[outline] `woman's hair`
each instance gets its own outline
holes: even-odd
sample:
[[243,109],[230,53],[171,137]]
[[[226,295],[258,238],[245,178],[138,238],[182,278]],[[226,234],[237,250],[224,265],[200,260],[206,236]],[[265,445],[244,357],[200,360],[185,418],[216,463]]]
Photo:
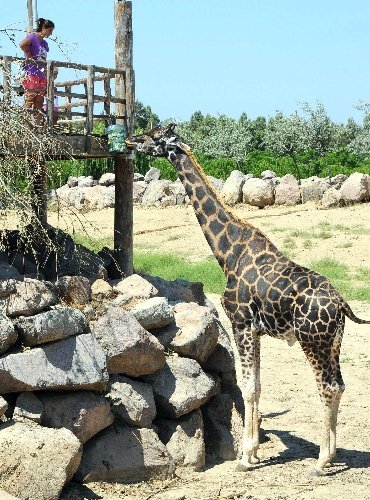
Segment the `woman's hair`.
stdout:
[[54,23],[50,20],[44,19],[45,18],[41,18],[37,19],[37,26],[36,31],[40,33],[43,28],[53,28],[55,27]]

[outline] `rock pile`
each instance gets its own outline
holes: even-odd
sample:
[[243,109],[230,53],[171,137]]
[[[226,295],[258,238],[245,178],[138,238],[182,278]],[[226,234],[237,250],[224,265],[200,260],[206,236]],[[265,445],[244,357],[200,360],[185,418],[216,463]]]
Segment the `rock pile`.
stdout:
[[[234,170],[225,182],[209,176],[209,180],[214,186],[226,203],[231,206],[240,203],[244,203],[261,208],[271,205],[293,205],[310,201],[318,202],[325,208],[370,200],[370,176],[366,174],[354,173],[348,177],[342,174],[326,178],[312,177],[298,181],[293,175],[288,174],[280,178],[271,170],[262,172],[261,178],[256,178],[251,174],[246,175],[239,171]],[[114,174],[106,173],[98,181],[90,177],[70,177],[66,185],[51,193],[49,197],[52,202],[60,201],[79,210],[93,210],[114,207]],[[160,179],[160,171],[152,167],[145,176],[134,174],[133,197],[135,203],[145,206],[168,206],[189,204],[189,199],[180,180],[173,182]]]
[[48,281],[39,279],[39,275],[21,274],[21,269],[33,267],[23,259],[21,268],[18,259],[0,253],[0,488],[22,499],[57,499],[64,485],[73,479],[81,482],[100,481],[141,481],[154,477],[167,478],[172,476],[176,468],[188,467],[199,471],[205,464],[206,456],[217,459],[234,459],[238,455],[242,426],[242,404],[236,383],[233,353],[228,336],[218,319],[216,310],[203,293],[202,284],[178,280],[171,282],[148,276],[133,275],[124,279],[110,280],[99,277],[65,276]]

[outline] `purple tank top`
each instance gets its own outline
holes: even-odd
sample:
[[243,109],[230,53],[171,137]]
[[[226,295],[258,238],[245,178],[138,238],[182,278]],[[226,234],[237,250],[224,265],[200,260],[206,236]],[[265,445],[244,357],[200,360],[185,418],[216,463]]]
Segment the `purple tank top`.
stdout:
[[[46,60],[47,54],[49,50],[48,44],[45,39],[39,40],[35,33],[31,33],[26,37],[31,40],[31,44],[29,46],[29,51],[33,59],[38,60]],[[42,78],[46,78],[46,66],[37,66],[33,64],[25,64],[25,70],[28,75],[32,75],[37,76]]]

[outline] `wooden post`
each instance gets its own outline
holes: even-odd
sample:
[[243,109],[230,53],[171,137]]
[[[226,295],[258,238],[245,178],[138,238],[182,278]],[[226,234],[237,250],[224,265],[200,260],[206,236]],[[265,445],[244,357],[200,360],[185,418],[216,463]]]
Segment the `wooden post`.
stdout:
[[34,21],[33,4],[33,0],[27,0],[28,19],[28,31],[31,33],[33,31],[34,25]]
[[31,203],[32,212],[41,225],[45,226],[47,223],[47,191],[46,187],[47,183],[47,162],[41,157],[31,157],[29,160],[32,174],[31,183],[32,200]]
[[52,127],[54,123],[54,61],[47,61],[47,85],[46,108],[47,120],[48,126]]
[[[117,265],[123,275],[128,276],[133,273],[133,162],[131,153],[116,155],[115,160],[115,202],[114,225],[114,246]],[[133,78],[132,41],[132,1],[116,0],[115,5],[115,61],[116,69],[130,70]],[[134,86],[131,85],[132,92],[128,97],[124,75],[116,75],[116,97],[126,98],[126,104],[117,103],[115,109],[117,115],[126,115],[125,126],[127,135],[131,135],[133,131],[133,118],[131,114],[134,107]],[[121,124],[123,120],[117,120]]]

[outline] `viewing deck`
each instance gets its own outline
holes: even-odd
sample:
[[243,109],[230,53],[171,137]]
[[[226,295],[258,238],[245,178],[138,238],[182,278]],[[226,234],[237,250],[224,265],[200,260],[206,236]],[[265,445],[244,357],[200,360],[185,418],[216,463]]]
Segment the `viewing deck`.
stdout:
[[[36,61],[38,65],[44,66],[47,76],[47,88],[45,100],[45,130],[53,135],[53,148],[47,152],[47,159],[92,158],[113,157],[108,148],[108,141],[105,132],[105,128],[114,123],[125,125],[125,130],[130,130],[134,113],[134,76],[131,68],[117,69],[52,60],[45,62]],[[20,77],[25,59],[8,56],[0,56],[0,102],[14,109],[24,107],[23,98],[24,90],[21,84]],[[22,145],[22,140],[15,144],[15,156],[22,157],[28,155]],[[56,67],[59,71],[58,78],[54,81],[54,71]],[[4,156],[4,152],[0,150],[0,157]],[[41,128],[39,134],[43,133]]]

